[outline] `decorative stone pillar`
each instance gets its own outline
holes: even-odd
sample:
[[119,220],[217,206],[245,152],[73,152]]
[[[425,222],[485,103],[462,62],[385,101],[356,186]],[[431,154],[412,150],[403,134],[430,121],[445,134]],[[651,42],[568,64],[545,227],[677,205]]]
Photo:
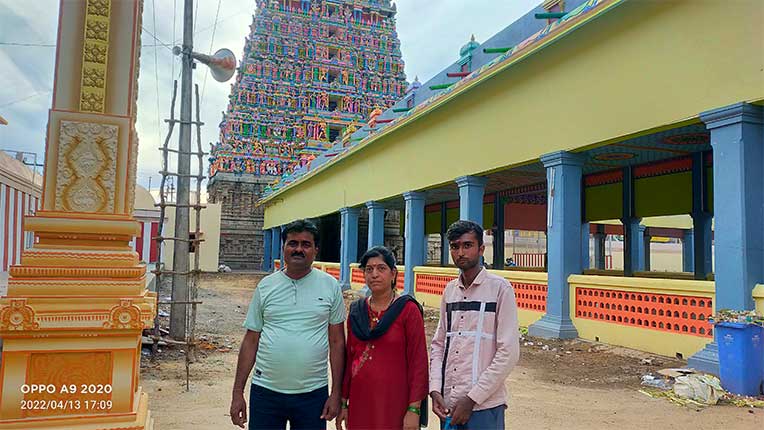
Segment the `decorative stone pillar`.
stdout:
[[[113,429],[152,429],[154,421],[148,408],[148,397],[140,387],[141,330],[152,327],[156,311],[156,294],[146,290],[146,269],[128,243],[140,233],[140,225],[133,217],[138,139],[135,130],[138,62],[140,56],[141,0],[61,1],[60,8],[53,100],[48,122],[42,207],[36,214],[25,218],[25,231],[33,232],[37,240],[32,248],[23,251],[20,265],[10,267],[7,296],[0,298],[0,335],[3,339],[0,412],[0,428]],[[22,400],[58,401],[62,408],[22,409]],[[21,393],[23,384],[53,384],[57,393]],[[98,393],[82,394],[82,386],[95,386]],[[78,392],[62,393],[60,388],[74,384]]]

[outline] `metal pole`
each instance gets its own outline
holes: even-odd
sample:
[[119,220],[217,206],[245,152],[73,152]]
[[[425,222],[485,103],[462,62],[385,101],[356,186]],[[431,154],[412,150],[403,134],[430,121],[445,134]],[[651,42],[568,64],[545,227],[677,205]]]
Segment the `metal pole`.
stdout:
[[[184,28],[182,54],[180,133],[178,150],[177,189],[175,220],[175,237],[180,240],[174,240],[172,297],[173,301],[189,301],[188,283],[189,255],[189,206],[190,172],[191,130],[192,84],[192,74],[193,60],[191,54],[193,47],[193,0],[184,0]],[[175,304],[171,306],[170,327],[170,336],[177,340],[186,339],[186,304]]]

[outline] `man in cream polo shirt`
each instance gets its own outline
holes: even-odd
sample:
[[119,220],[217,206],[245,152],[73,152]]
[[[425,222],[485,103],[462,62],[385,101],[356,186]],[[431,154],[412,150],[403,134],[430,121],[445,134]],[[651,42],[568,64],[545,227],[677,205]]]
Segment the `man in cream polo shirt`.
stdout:
[[[318,230],[311,221],[299,220],[287,225],[282,232],[283,250],[285,268],[262,279],[256,288],[243,326],[247,329],[239,354],[230,412],[233,424],[243,428],[247,421],[246,404],[243,393],[248,377],[254,366],[250,391],[249,429],[285,429],[288,420],[291,429],[326,429],[326,421],[336,418],[340,407],[340,392],[344,366],[344,332],[345,308],[340,286],[332,276],[311,267],[318,250]],[[331,395],[327,387],[327,354],[330,358],[333,381]]]

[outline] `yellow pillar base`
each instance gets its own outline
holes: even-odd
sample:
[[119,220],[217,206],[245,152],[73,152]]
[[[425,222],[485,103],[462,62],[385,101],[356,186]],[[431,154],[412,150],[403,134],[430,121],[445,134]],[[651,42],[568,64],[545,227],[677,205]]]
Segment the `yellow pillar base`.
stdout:
[[[36,225],[42,219],[45,227],[63,223],[41,214],[28,225],[36,227],[41,242],[22,254],[22,265],[11,267],[7,296],[0,298],[0,335],[3,339],[2,364],[0,368],[0,429],[143,429],[152,427],[146,394],[142,394],[139,385],[142,329],[153,327],[157,297],[145,287],[145,266],[138,263],[138,255],[126,245],[131,230],[124,227],[132,222],[112,223],[92,220],[87,232],[69,231],[57,233],[40,234],[45,228]],[[101,246],[89,245],[87,241],[93,233],[112,240],[100,240]],[[68,247],[60,242],[69,240]]]

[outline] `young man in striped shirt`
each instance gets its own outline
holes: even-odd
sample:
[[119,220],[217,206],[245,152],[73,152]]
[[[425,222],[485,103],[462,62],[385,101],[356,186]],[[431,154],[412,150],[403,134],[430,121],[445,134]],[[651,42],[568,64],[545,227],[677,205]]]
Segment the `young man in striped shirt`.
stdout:
[[483,229],[476,223],[460,220],[450,226],[447,233],[452,259],[460,271],[460,276],[447,284],[442,298],[439,323],[431,345],[430,374],[430,393],[433,403],[433,412],[444,421],[449,419],[452,426],[466,425],[469,430],[486,429],[504,429],[504,413],[507,403],[505,380],[519,359],[519,331],[516,301],[513,288],[506,279],[488,272],[480,263],[484,252]]

